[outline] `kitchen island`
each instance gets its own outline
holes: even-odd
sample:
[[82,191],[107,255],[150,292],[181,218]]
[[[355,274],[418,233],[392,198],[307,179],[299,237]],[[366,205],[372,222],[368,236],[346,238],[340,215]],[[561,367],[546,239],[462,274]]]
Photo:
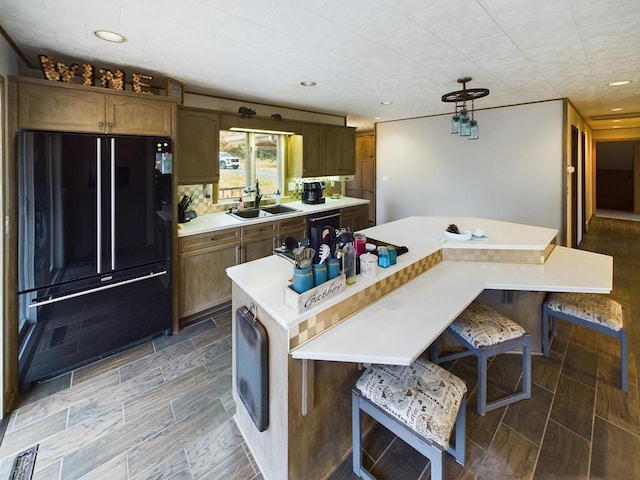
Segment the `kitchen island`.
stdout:
[[[245,305],[252,307],[268,335],[268,396],[269,426],[263,433],[257,430],[234,385],[234,398],[237,404],[236,421],[266,479],[325,478],[349,453],[351,446],[350,417],[350,391],[359,373],[358,365],[362,363],[385,363],[407,365],[420,355],[473,300],[486,289],[513,291],[567,291],[608,293],[612,287],[612,257],[556,246],[556,230],[477,218],[411,217],[364,230],[368,237],[395,245],[406,245],[409,252],[399,257],[396,265],[380,270],[376,278],[357,277],[357,281],[333,297],[299,314],[284,304],[284,290],[291,275],[291,263],[274,256],[228,269],[233,285],[233,311]],[[458,242],[447,239],[443,230],[452,222],[468,230],[483,229],[487,239]],[[234,379],[238,359],[234,357]],[[234,350],[237,333],[234,323]]]

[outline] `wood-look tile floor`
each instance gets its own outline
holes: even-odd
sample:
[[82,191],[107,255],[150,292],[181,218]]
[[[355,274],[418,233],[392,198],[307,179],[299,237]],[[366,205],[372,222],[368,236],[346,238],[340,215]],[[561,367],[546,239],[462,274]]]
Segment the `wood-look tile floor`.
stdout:
[[[86,367],[37,385],[11,413],[0,447],[0,479],[6,479],[16,454],[35,444],[40,444],[33,478],[37,480],[72,479],[262,479],[232,419],[235,406],[231,394],[231,309],[227,306],[171,337],[162,337]],[[475,411],[475,366],[472,358],[460,359],[448,367],[467,382],[470,388],[467,416],[467,460],[464,468],[447,458],[446,479],[640,479],[640,408],[638,395],[637,362],[640,356],[640,286],[640,222],[595,217],[580,248],[614,256],[614,296],[624,304],[629,318],[629,394],[620,391],[619,348],[614,339],[559,321],[559,333],[554,342],[550,359],[534,356],[532,398],[478,417]],[[421,455],[379,426],[364,440],[365,460],[378,479],[429,479],[429,464]],[[519,364],[508,355],[497,357],[490,366],[491,396],[515,387],[519,380]],[[337,468],[330,480],[353,479],[350,456]]]

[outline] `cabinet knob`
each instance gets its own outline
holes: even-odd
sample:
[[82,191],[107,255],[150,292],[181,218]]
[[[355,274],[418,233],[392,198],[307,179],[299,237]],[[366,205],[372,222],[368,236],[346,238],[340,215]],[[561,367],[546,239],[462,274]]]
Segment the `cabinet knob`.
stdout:
[[103,128],[104,126],[104,122],[99,122],[98,125],[98,127]]
[[109,128],[112,128],[113,127],[113,123],[109,122],[108,125]]

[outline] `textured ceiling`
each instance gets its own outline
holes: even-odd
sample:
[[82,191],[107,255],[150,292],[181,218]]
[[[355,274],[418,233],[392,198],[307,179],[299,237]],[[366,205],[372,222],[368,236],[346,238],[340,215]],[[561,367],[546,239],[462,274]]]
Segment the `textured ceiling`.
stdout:
[[[491,94],[477,102],[477,109],[568,97],[593,129],[640,127],[640,0],[171,0],[0,0],[0,26],[33,66],[39,68],[37,54],[47,54],[63,60],[90,63],[100,67],[153,74],[157,80],[169,76],[185,83],[187,91],[348,116],[348,125],[368,128],[375,122],[452,112],[452,105],[441,102],[442,94],[460,88],[455,79],[464,76],[474,77],[468,87],[490,88]],[[122,33],[129,41],[123,45],[99,40],[91,33],[100,28]],[[619,122],[591,117],[612,115],[613,108],[621,108]],[[609,81],[632,80],[630,85],[608,88]],[[303,80],[317,81],[315,87],[301,87]]]

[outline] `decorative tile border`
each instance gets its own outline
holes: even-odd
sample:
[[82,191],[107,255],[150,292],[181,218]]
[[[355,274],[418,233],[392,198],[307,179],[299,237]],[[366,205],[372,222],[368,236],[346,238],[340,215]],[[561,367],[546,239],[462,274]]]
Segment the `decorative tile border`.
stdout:
[[442,251],[443,260],[448,261],[483,262],[516,263],[523,263],[544,264],[556,245],[555,237],[544,250],[485,249],[477,248],[443,248]]
[[432,268],[442,261],[442,251],[438,251],[386,277],[330,307],[292,327],[289,331],[289,351],[293,350],[314,337],[344,320],[358,311],[375,302],[382,297]]

